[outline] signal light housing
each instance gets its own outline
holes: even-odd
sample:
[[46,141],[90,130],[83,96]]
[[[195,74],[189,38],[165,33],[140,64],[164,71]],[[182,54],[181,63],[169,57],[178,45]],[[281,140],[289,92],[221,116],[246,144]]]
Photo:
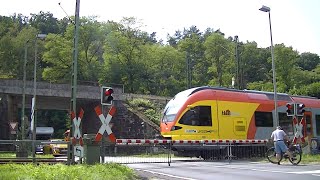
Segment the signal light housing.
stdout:
[[297,114],[296,112],[297,116],[303,116],[305,111],[304,107],[305,109],[305,105],[301,103],[298,103],[297,106]]
[[104,105],[112,105],[113,101],[113,97],[112,95],[114,91],[113,90],[111,87],[102,87],[101,90],[101,104]]
[[287,103],[286,106],[287,110],[286,108],[287,116],[294,116],[294,104],[292,103]]

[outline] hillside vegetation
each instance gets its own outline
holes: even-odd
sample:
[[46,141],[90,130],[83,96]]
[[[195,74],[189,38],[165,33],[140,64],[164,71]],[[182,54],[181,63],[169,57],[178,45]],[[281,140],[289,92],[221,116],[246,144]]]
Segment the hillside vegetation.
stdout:
[[[196,24],[181,30],[176,30],[168,33],[167,39],[158,39],[156,31],[150,34],[142,30],[143,23],[134,17],[125,17],[118,22],[111,21],[99,22],[96,17],[81,17],[80,21],[78,52],[78,83],[93,82],[103,85],[122,84],[126,93],[145,94],[172,97],[179,92],[191,87],[202,86],[215,86],[268,91],[273,91],[272,59],[269,47],[263,49],[254,41],[241,42],[241,38],[227,37],[219,27],[209,27],[203,31],[197,28]],[[35,48],[34,41],[37,34],[46,34],[45,39],[37,41],[37,54],[38,58],[37,75],[37,80],[42,81],[69,83],[72,75],[74,35],[74,21],[67,18],[57,19],[52,13],[40,11],[37,15],[36,12],[29,17],[21,14],[10,16],[0,16],[0,78],[6,78],[23,79],[24,59],[28,62],[26,66],[27,80],[33,80],[33,63]],[[320,56],[311,52],[299,52],[289,45],[280,43],[274,45],[274,56],[276,73],[277,91],[281,93],[288,93],[294,95],[304,95],[320,97]]]
[[143,99],[134,99],[127,102],[131,108],[132,108],[140,112],[141,112],[148,117],[151,121],[160,126],[160,123],[161,113],[164,107],[165,106],[159,103],[155,103],[149,100]]

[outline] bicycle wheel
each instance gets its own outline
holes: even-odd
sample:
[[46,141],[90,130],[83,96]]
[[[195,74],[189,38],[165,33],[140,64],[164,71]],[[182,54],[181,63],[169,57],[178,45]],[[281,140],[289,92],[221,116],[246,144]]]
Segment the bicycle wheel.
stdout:
[[282,160],[282,156],[281,156],[279,161],[276,157],[276,154],[275,149],[276,148],[272,147],[268,149],[266,153],[266,156],[269,162],[276,164]]
[[289,161],[294,165],[298,165],[300,163],[302,156],[302,151],[296,148],[292,151],[291,152],[293,159],[290,159],[289,157]]

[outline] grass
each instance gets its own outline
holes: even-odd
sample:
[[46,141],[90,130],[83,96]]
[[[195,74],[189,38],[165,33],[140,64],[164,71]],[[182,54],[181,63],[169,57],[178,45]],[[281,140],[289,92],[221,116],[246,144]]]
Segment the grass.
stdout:
[[302,157],[301,163],[306,164],[315,163],[320,164],[320,154],[315,155],[309,154],[303,154]]
[[138,179],[138,177],[133,170],[125,166],[113,163],[109,163],[107,164],[85,165],[75,165],[69,166],[61,164],[50,165],[44,164],[37,165],[29,164],[6,164],[0,165],[0,179],[6,180],[15,179],[42,180],[73,180],[77,179],[86,180],[100,180],[104,179],[113,180],[133,180]]

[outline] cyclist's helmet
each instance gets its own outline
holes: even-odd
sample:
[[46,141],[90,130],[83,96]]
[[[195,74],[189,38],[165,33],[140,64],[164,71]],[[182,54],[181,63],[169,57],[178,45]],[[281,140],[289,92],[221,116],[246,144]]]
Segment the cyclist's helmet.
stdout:
[[284,129],[280,126],[277,126],[277,129],[282,130]]

